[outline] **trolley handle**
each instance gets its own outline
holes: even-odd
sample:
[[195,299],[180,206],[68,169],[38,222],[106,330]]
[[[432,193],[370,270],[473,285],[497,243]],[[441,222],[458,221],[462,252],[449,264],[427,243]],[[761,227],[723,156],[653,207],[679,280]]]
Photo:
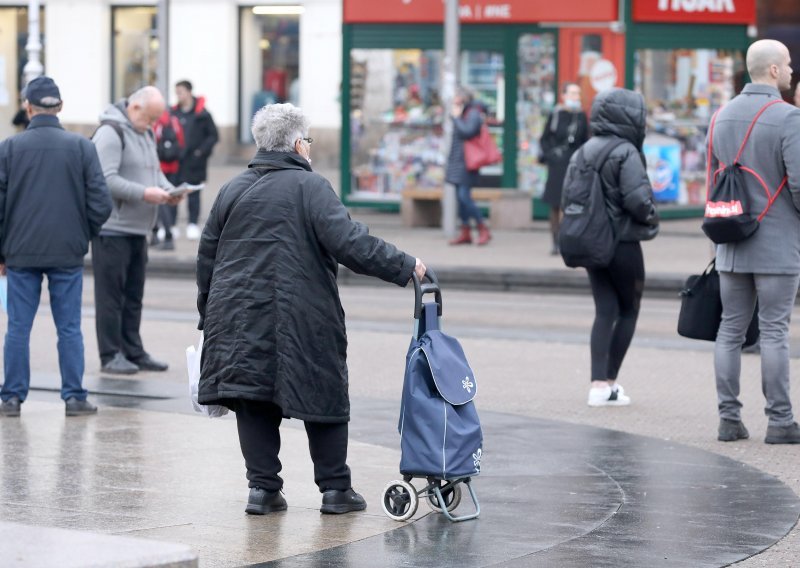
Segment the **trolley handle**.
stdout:
[[442,316],[442,297],[438,279],[432,269],[428,267],[424,278],[430,282],[425,283],[421,282],[415,273],[412,273],[412,280],[414,284],[415,294],[415,298],[414,319],[420,319],[422,312],[422,303],[423,295],[430,293],[434,294],[435,301],[437,305],[438,316]]

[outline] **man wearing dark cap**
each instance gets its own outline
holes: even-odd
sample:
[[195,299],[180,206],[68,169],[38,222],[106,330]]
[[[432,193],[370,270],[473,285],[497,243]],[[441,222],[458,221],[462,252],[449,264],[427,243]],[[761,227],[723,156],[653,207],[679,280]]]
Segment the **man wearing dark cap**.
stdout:
[[64,131],[57,116],[63,106],[58,86],[48,77],[39,77],[30,81],[24,92],[25,108],[31,122],[25,131],[0,143],[0,274],[7,274],[8,294],[7,298],[8,326],[4,348],[4,383],[0,392],[0,416],[18,416],[29,389],[30,371],[29,341],[33,321],[39,305],[43,276],[47,276],[51,311],[57,328],[59,365],[62,380],[61,397],[66,402],[66,416],[93,414],[98,409],[87,400],[87,391],[83,388],[84,350],[81,323],[83,264],[90,239],[97,234],[111,212],[112,203],[94,145],[87,138]]

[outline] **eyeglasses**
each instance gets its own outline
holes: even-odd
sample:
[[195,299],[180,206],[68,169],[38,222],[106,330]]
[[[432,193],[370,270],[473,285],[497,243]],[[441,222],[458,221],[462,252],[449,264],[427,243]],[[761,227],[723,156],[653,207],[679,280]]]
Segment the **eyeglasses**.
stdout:
[[313,138],[309,137],[303,137],[305,138],[300,138],[303,140],[309,144],[309,145],[313,143]]

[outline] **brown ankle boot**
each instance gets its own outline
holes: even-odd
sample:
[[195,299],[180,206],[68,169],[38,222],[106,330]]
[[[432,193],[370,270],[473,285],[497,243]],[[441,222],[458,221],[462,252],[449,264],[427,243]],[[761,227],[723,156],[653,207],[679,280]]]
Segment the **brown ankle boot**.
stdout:
[[478,227],[478,232],[479,232],[477,244],[480,245],[487,245],[491,238],[490,232],[488,228],[485,224],[479,224]]
[[465,225],[461,227],[461,231],[459,235],[454,239],[448,242],[450,245],[471,244],[472,242],[470,227]]

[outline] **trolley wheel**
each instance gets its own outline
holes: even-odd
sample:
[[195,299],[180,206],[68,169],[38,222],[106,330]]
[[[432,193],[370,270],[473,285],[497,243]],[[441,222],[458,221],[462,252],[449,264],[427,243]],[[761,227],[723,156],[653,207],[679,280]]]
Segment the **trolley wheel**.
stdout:
[[383,509],[387,516],[396,521],[405,521],[411,518],[416,512],[419,504],[419,500],[415,489],[409,482],[405,481],[394,480],[389,483],[384,490],[382,500],[381,500]]
[[[448,512],[455,510],[460,504],[462,496],[461,487],[459,483],[446,490],[441,492],[445,502],[445,507]],[[427,503],[434,512],[442,513],[442,510],[439,503],[439,500],[433,490],[428,491],[428,496]]]

